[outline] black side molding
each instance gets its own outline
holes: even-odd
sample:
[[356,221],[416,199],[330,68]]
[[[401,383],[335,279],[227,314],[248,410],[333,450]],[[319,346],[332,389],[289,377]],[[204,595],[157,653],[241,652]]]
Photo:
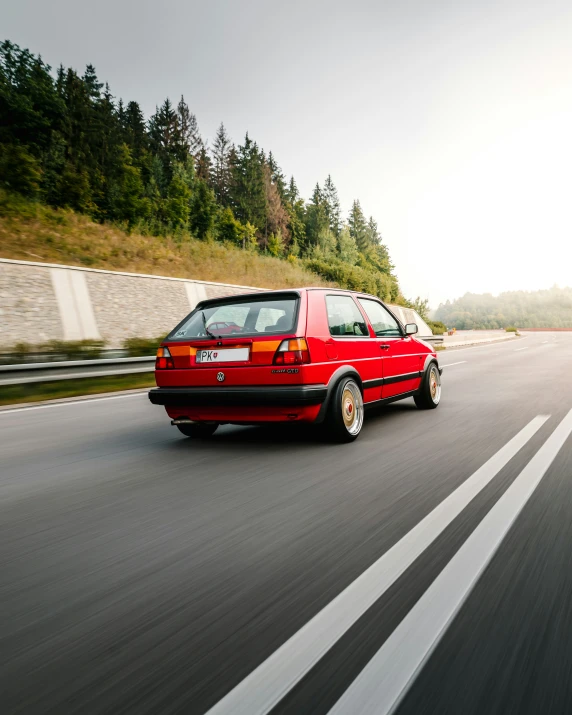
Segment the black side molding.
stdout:
[[417,378],[423,376],[424,372],[422,371],[416,371],[414,372],[391,376],[383,378],[362,381],[364,389],[376,387],[389,384],[392,384]]

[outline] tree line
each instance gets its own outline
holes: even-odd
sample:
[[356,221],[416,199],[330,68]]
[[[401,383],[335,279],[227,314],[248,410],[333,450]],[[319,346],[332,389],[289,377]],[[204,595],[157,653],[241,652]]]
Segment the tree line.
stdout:
[[365,215],[360,202],[356,198],[347,217],[343,217],[337,190],[331,176],[316,185],[308,201],[302,199],[294,177],[286,178],[272,152],[263,150],[247,133],[241,144],[234,144],[222,122],[210,146],[202,137],[196,117],[182,96],[175,105],[167,98],[147,121],[138,103],[114,98],[108,84],[101,83],[92,64],[81,75],[73,69],[60,66],[55,73],[38,57],[8,41],[0,42],[0,186],[50,205],[83,212],[98,221],[109,221],[143,233],[229,242],[246,250],[261,251],[294,262],[300,260],[313,271],[346,287],[373,293],[388,301],[404,302],[387,249],[374,219]]
[[435,313],[435,319],[444,322],[449,328],[466,329],[494,329],[515,326],[520,328],[547,327],[557,328],[572,327],[572,288],[560,288],[555,286],[547,290],[502,292],[498,295],[467,293],[458,299],[441,304]]

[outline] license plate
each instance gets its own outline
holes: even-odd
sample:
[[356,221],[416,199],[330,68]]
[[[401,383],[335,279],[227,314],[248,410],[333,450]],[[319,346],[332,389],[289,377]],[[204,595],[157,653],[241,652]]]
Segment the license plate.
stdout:
[[227,349],[197,350],[196,357],[196,363],[202,363],[236,362],[244,362],[249,360],[249,348],[235,348],[231,349]]

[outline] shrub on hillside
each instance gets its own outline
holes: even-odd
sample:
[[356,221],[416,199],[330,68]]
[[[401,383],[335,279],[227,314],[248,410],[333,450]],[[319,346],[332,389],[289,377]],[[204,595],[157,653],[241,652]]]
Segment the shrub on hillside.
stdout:
[[431,329],[434,335],[442,335],[447,332],[447,328],[443,322],[439,321],[433,321],[426,319],[426,323]]
[[518,332],[518,331],[517,327],[513,326],[509,326],[505,328],[506,333],[507,332]]
[[341,287],[351,290],[361,291],[375,295],[386,301],[391,301],[398,297],[394,289],[395,285],[390,276],[379,272],[370,271],[358,266],[353,266],[337,260],[324,261],[313,257],[302,262],[308,269],[328,280],[338,283]]

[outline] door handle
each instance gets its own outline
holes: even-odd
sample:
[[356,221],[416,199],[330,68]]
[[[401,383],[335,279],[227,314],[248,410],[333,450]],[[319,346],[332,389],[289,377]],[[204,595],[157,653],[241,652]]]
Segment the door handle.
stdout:
[[388,350],[390,347],[390,345],[388,344],[380,344],[380,349],[384,350]]

